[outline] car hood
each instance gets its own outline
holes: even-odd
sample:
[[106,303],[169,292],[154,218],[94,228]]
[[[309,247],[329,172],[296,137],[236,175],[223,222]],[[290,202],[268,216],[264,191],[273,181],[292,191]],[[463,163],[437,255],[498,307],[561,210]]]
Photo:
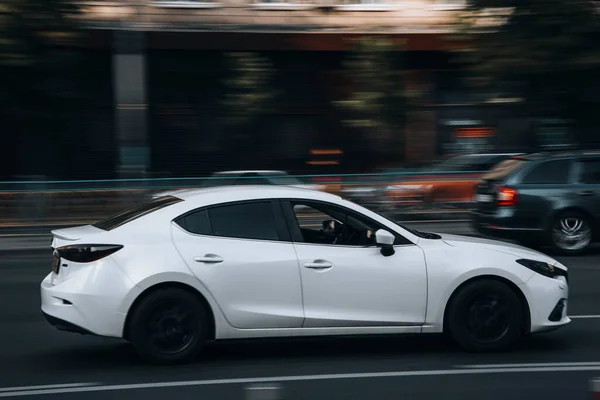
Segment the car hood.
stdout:
[[545,262],[556,267],[558,263],[556,260],[540,252],[521,246],[514,244],[501,241],[487,239],[476,237],[464,236],[438,233],[443,241],[447,244],[454,247],[471,246],[480,246],[488,250],[512,255],[518,258],[522,258]]

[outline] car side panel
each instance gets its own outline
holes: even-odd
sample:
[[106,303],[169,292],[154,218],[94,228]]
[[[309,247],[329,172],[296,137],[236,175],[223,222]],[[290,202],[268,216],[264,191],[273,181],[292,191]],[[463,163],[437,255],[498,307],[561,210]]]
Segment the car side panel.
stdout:
[[[172,224],[173,240],[179,254],[199,281],[210,290],[231,325],[237,328],[246,329],[275,328],[290,328],[301,327],[304,320],[301,280],[296,253],[292,242],[243,239],[196,235],[186,232],[176,224]],[[210,255],[218,256],[222,261],[218,263],[203,263],[195,260]]]
[[423,332],[441,332],[443,328],[443,322],[446,306],[450,298],[457,288],[465,282],[476,277],[493,276],[504,278],[518,286],[528,280],[535,273],[514,262],[515,256],[499,252],[491,252],[482,248],[470,247],[459,248],[450,246],[441,240],[421,240],[418,245],[424,249],[427,264],[428,280],[428,296],[426,322]]

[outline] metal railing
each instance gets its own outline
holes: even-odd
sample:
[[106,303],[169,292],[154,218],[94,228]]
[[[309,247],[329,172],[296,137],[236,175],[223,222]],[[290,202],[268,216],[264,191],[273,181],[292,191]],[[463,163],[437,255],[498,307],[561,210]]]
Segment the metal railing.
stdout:
[[[211,186],[211,182],[218,178],[220,186],[229,178],[220,176],[216,178],[173,178],[57,181],[26,181],[0,182],[0,227],[8,228],[35,225],[69,225],[89,223],[135,204],[161,192],[182,189]],[[453,174],[453,180],[460,179],[461,173],[453,172],[436,173],[432,172],[395,172],[380,174],[310,175],[290,175],[302,183],[318,185],[323,190],[341,195],[360,204],[373,206],[382,212],[404,212],[403,208],[418,206],[436,207],[444,205],[429,200],[416,189],[412,190],[398,189],[394,184],[411,181],[410,179],[443,181],[446,175]],[[375,190],[365,193],[352,192],[359,186],[365,186]],[[257,178],[241,178],[251,184]],[[417,179],[424,175],[429,175],[426,179]],[[282,176],[273,176],[274,181]],[[239,178],[230,178],[239,182]]]

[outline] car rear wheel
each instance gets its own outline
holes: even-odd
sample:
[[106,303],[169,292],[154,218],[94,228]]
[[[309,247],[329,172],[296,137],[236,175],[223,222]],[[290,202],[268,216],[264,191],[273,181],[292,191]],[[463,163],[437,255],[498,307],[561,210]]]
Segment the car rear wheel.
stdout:
[[207,330],[206,317],[203,305],[192,293],[176,288],[164,288],[152,292],[142,299],[133,311],[129,324],[129,338],[137,353],[146,361],[157,364],[177,364],[192,361],[199,353],[205,343]]
[[575,255],[580,254],[588,248],[592,241],[592,228],[589,219],[584,215],[578,212],[573,211],[569,211],[558,216],[552,223],[550,235],[550,239],[554,250],[563,254],[570,255]]
[[487,279],[475,281],[466,285],[452,298],[448,315],[448,327],[453,338],[464,350],[479,352],[489,352],[506,350],[516,344],[523,336],[523,308],[520,300],[516,293],[504,283],[496,280]]

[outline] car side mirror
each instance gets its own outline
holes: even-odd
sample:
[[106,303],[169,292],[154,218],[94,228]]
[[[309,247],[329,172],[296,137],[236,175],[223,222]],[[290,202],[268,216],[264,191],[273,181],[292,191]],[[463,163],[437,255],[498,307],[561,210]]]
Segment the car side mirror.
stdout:
[[395,236],[391,233],[382,229],[380,229],[375,232],[375,239],[376,243],[381,249],[381,254],[387,257],[395,254],[395,251],[393,245],[395,241]]

